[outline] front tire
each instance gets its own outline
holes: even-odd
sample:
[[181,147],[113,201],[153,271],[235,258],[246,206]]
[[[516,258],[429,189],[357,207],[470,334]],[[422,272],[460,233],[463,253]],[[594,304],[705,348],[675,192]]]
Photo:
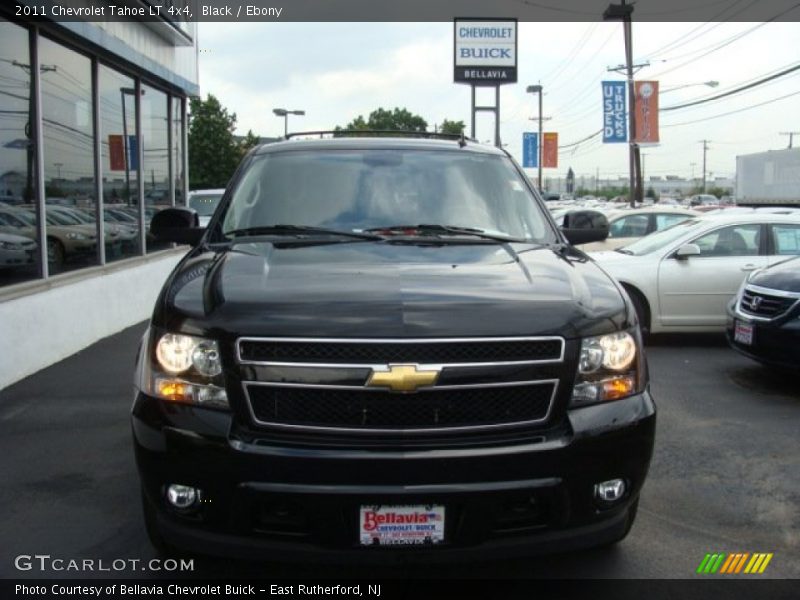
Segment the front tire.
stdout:
[[630,298],[637,316],[642,336],[645,337],[649,334],[650,328],[650,312],[646,301],[642,295],[638,290],[624,286]]

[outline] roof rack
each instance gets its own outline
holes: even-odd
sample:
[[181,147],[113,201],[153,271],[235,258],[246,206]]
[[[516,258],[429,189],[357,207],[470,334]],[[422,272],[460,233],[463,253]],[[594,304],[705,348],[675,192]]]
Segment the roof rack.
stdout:
[[478,141],[471,138],[466,138],[463,133],[457,134],[422,131],[398,130],[370,130],[327,130],[315,131],[295,132],[287,134],[284,139],[288,140],[297,137],[307,137],[316,136],[322,139],[324,136],[339,137],[410,137],[432,139],[438,139],[458,141],[461,146],[465,145],[467,140],[474,141]]

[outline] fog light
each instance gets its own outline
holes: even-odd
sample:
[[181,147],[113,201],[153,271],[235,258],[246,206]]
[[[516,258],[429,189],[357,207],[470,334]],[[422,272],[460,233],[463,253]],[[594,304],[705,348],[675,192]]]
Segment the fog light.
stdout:
[[179,509],[185,509],[190,507],[196,503],[200,497],[200,490],[187,486],[176,484],[170,484],[167,489],[167,499],[170,505]]
[[620,479],[614,479],[599,483],[594,486],[594,490],[595,498],[604,502],[614,502],[620,499],[625,495],[626,487],[624,480]]

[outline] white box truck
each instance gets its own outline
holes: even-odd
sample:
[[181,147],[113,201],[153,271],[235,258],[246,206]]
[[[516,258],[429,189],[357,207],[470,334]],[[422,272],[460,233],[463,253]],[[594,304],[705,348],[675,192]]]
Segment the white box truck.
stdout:
[[752,206],[767,205],[800,206],[800,147],[737,156],[736,183],[736,201],[738,205]]

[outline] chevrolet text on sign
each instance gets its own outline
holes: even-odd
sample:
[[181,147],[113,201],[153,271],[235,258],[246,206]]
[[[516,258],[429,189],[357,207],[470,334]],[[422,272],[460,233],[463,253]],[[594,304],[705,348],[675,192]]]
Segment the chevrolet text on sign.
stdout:
[[456,82],[470,83],[474,85],[496,85],[506,83],[515,83],[517,79],[517,20],[465,19],[457,19],[453,22],[455,27],[454,62],[454,78]]

